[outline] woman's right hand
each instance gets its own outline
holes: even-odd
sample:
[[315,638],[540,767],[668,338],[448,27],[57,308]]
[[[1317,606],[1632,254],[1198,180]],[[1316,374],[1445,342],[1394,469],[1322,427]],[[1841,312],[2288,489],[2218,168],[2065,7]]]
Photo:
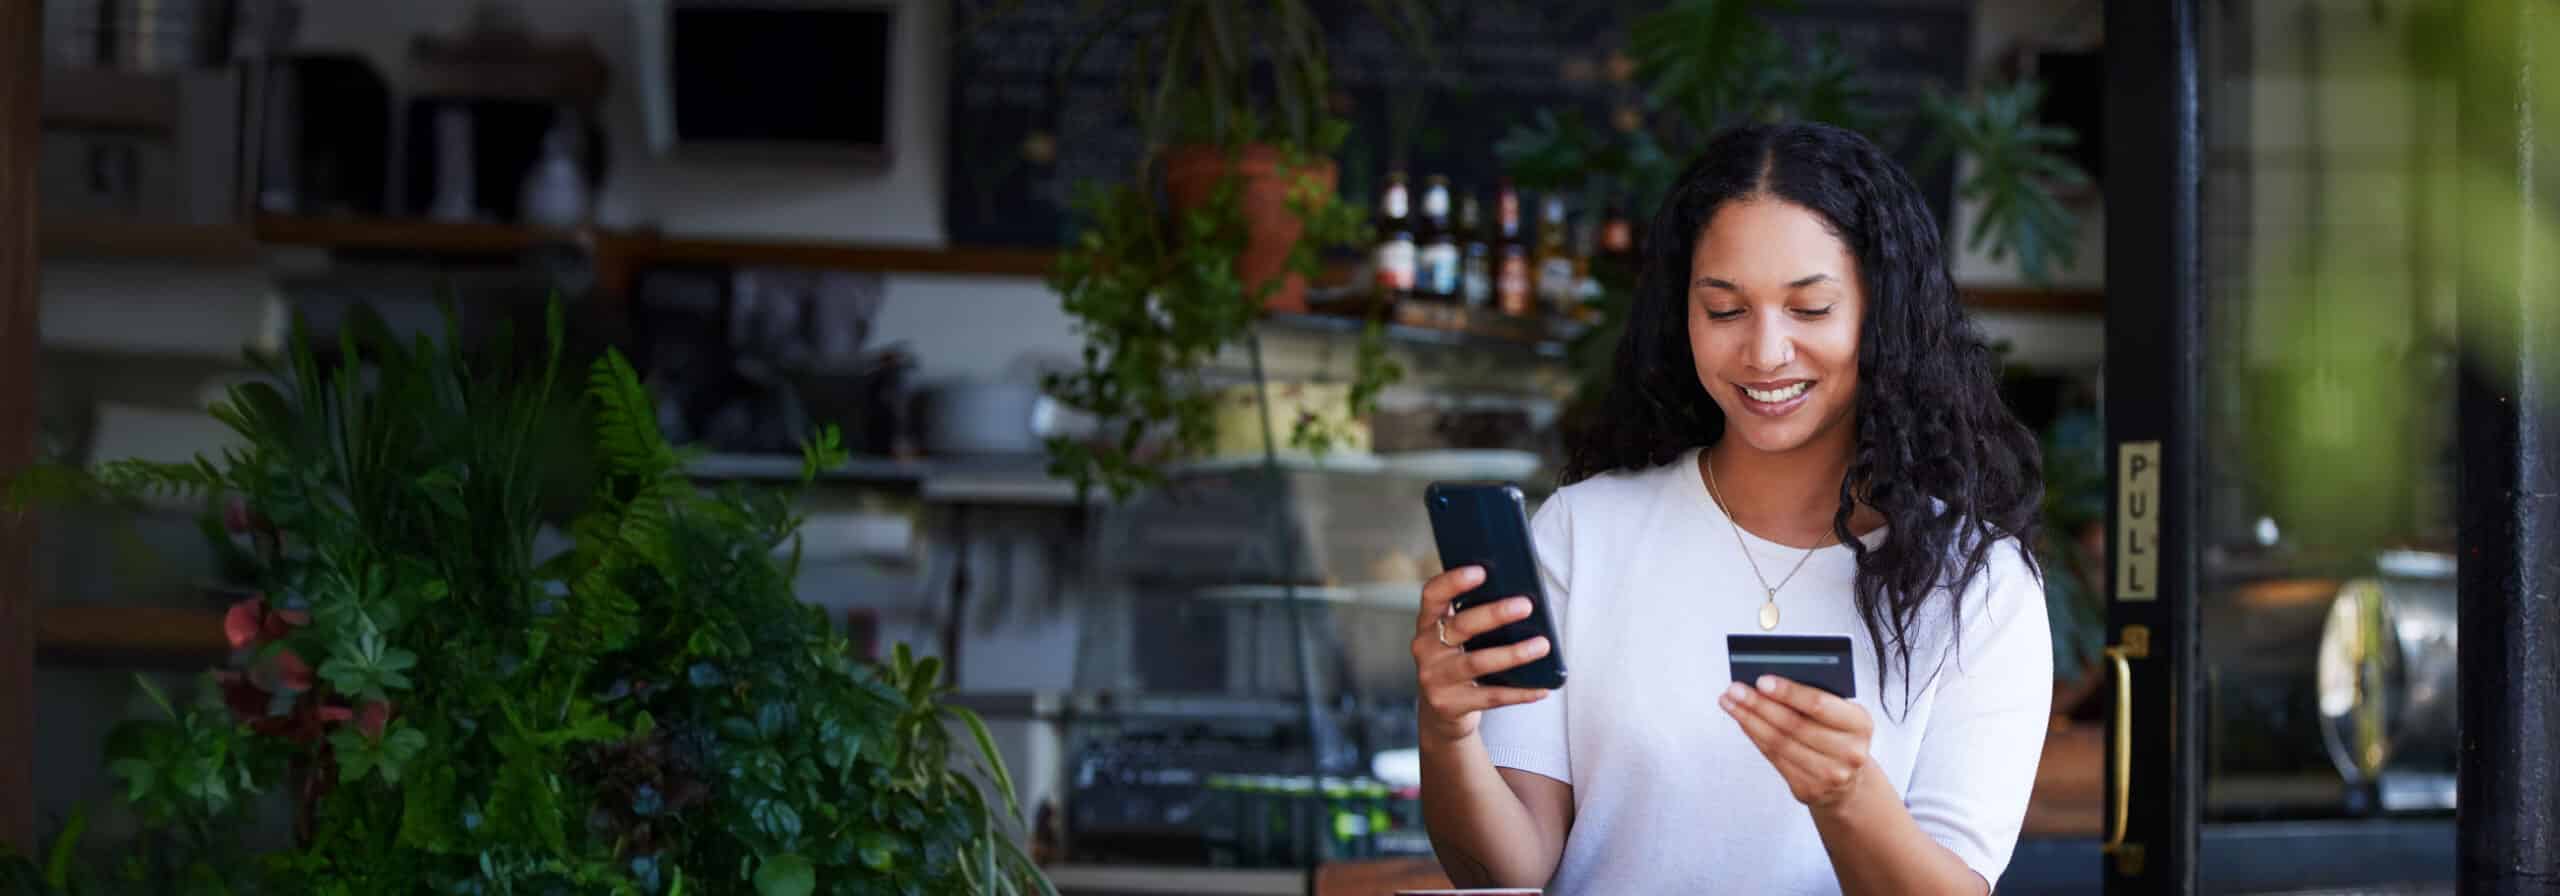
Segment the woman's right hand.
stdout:
[[1471,652],[1462,647],[1469,639],[1530,615],[1530,599],[1516,596],[1480,604],[1451,616],[1452,600],[1481,584],[1484,573],[1478,566],[1461,566],[1434,577],[1424,584],[1413,649],[1419,686],[1418,729],[1422,737],[1450,743],[1476,735],[1483,710],[1538,701],[1549,695],[1547,690],[1478,686],[1477,677],[1518,667],[1546,655],[1550,648],[1547,637],[1536,637],[1511,645]]

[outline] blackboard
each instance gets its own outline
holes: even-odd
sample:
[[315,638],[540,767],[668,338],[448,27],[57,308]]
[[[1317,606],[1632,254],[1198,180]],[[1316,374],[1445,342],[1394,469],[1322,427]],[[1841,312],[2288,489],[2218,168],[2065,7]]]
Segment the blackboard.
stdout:
[[[1499,138],[1543,109],[1575,113],[1597,128],[1641,96],[1632,86],[1610,77],[1610,59],[1625,43],[1627,25],[1657,4],[1490,0],[1445,4],[1432,38],[1441,65],[1427,69],[1355,0],[1318,0],[1338,91],[1347,98],[1352,134],[1338,156],[1343,196],[1371,197],[1385,170],[1399,165],[1415,177],[1445,173],[1457,189],[1488,193],[1501,173],[1493,147]],[[1126,41],[1106,34],[1064,78],[1057,68],[1093,25],[1085,0],[1018,0],[1001,16],[987,15],[997,0],[963,0],[955,4],[950,60],[944,194],[947,238],[952,245],[1048,247],[1066,244],[1078,226],[1070,207],[1079,183],[1132,178],[1143,148],[1125,93]],[[1961,90],[1970,42],[1970,4],[1961,0],[1870,0],[1866,2],[1808,2],[1771,17],[1771,27],[1794,47],[1828,34],[1857,64],[1872,107],[1890,127],[1876,136],[1905,163],[1916,161],[1926,136],[1908,124],[1924,90]],[[1950,177],[1914,167],[1944,222]]]

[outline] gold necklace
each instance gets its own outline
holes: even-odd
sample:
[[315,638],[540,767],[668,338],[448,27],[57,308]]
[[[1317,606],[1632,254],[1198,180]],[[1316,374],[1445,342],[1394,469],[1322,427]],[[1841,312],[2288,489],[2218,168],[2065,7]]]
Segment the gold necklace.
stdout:
[[1814,553],[1827,546],[1836,535],[1828,537],[1805,552],[1793,569],[1773,587],[1757,566],[1756,559],[1743,539],[1741,530],[1729,507],[1722,501],[1720,485],[1716,482],[1711,455],[1706,455],[1705,465],[1711,498],[1732,527],[1738,549],[1742,552],[1764,591],[1765,600],[1758,612],[1758,624],[1763,631],[1775,630],[1780,620],[1780,612],[1774,596],[1799,572]]

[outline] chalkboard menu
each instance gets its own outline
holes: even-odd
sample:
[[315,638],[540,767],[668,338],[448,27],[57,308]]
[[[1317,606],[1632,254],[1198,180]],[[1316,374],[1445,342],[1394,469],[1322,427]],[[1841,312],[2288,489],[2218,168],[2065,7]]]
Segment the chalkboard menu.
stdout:
[[[1501,172],[1493,147],[1500,137],[1545,108],[1600,127],[1640,103],[1641,93],[1626,81],[1622,53],[1629,24],[1658,4],[1482,0],[1444,5],[1432,37],[1438,66],[1424,65],[1356,0],[1317,0],[1338,93],[1346,100],[1352,134],[1338,156],[1344,196],[1370,197],[1388,169],[1448,176],[1457,190],[1488,194]],[[1078,225],[1070,206],[1081,182],[1130,179],[1144,150],[1127,95],[1128,32],[1100,35],[1072,73],[1058,69],[1095,27],[1086,0],[1016,0],[1003,15],[989,15],[997,0],[962,0],[955,4],[945,165],[945,215],[948,241],[954,245],[1055,246],[1068,242]],[[1961,0],[1870,0],[1864,3],[1810,2],[1771,17],[1771,27],[1792,46],[1808,46],[1827,35],[1858,65],[1869,102],[1889,128],[1876,136],[1901,158],[1915,160],[1925,137],[1907,124],[1923,91],[1961,89],[1970,38],[1970,4]],[[1945,220],[1948,176],[1927,172],[1921,181]]]

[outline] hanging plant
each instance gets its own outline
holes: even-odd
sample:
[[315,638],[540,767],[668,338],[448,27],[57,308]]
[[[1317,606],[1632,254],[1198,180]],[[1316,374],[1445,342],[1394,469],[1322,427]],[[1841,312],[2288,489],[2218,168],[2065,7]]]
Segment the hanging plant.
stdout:
[[[1085,341],[1080,369],[1047,379],[1049,394],[1101,421],[1094,439],[1050,439],[1051,473],[1122,496],[1162,480],[1165,463],[1203,453],[1216,439],[1217,400],[1204,374],[1222,352],[1244,343],[1263,313],[1304,311],[1307,284],[1318,276],[1321,251],[1365,245],[1371,236],[1362,209],[1339,199],[1333,155],[1347,135],[1347,124],[1329,111],[1334,98],[1322,24],[1304,0],[1243,4],[1217,0],[1132,0],[1098,5],[1089,30],[1061,60],[1059,72],[1073,71],[1100,40],[1117,34],[1128,39],[1128,93],[1147,151],[1129,182],[1078,185],[1085,228],[1060,256],[1049,280]],[[1363,333],[1342,420],[1362,418],[1402,370],[1386,357],[1383,323],[1373,319]],[[1276,443],[1320,454],[1344,441],[1343,427],[1318,417],[1284,423]],[[1420,4],[1403,0],[1367,0],[1368,10],[1381,24],[1419,48],[1426,17]],[[1016,4],[998,3],[999,16]]]
[[[1238,211],[1242,180],[1230,177],[1215,185],[1202,205],[1168,215],[1152,192],[1132,183],[1091,188],[1081,201],[1090,223],[1075,245],[1062,253],[1049,281],[1085,341],[1080,369],[1048,377],[1044,387],[1062,402],[1102,420],[1098,438],[1050,438],[1051,471],[1087,489],[1099,485],[1119,497],[1162,480],[1163,464],[1205,451],[1215,438],[1216,396],[1203,374],[1222,352],[1248,338],[1278,280],[1250,287],[1236,270],[1247,236],[1244,218]],[[1305,277],[1318,274],[1319,247],[1364,244],[1370,231],[1359,209],[1341,201],[1311,177],[1301,177],[1287,201],[1305,229],[1286,259],[1286,269]],[[1373,320],[1361,339],[1350,391],[1350,416],[1369,414],[1379,391],[1402,375],[1401,367],[1386,356],[1382,324]],[[1318,424],[1294,427],[1281,438],[1286,445],[1321,454],[1341,435]],[[1290,164],[1303,166],[1308,156],[1296,155]]]

